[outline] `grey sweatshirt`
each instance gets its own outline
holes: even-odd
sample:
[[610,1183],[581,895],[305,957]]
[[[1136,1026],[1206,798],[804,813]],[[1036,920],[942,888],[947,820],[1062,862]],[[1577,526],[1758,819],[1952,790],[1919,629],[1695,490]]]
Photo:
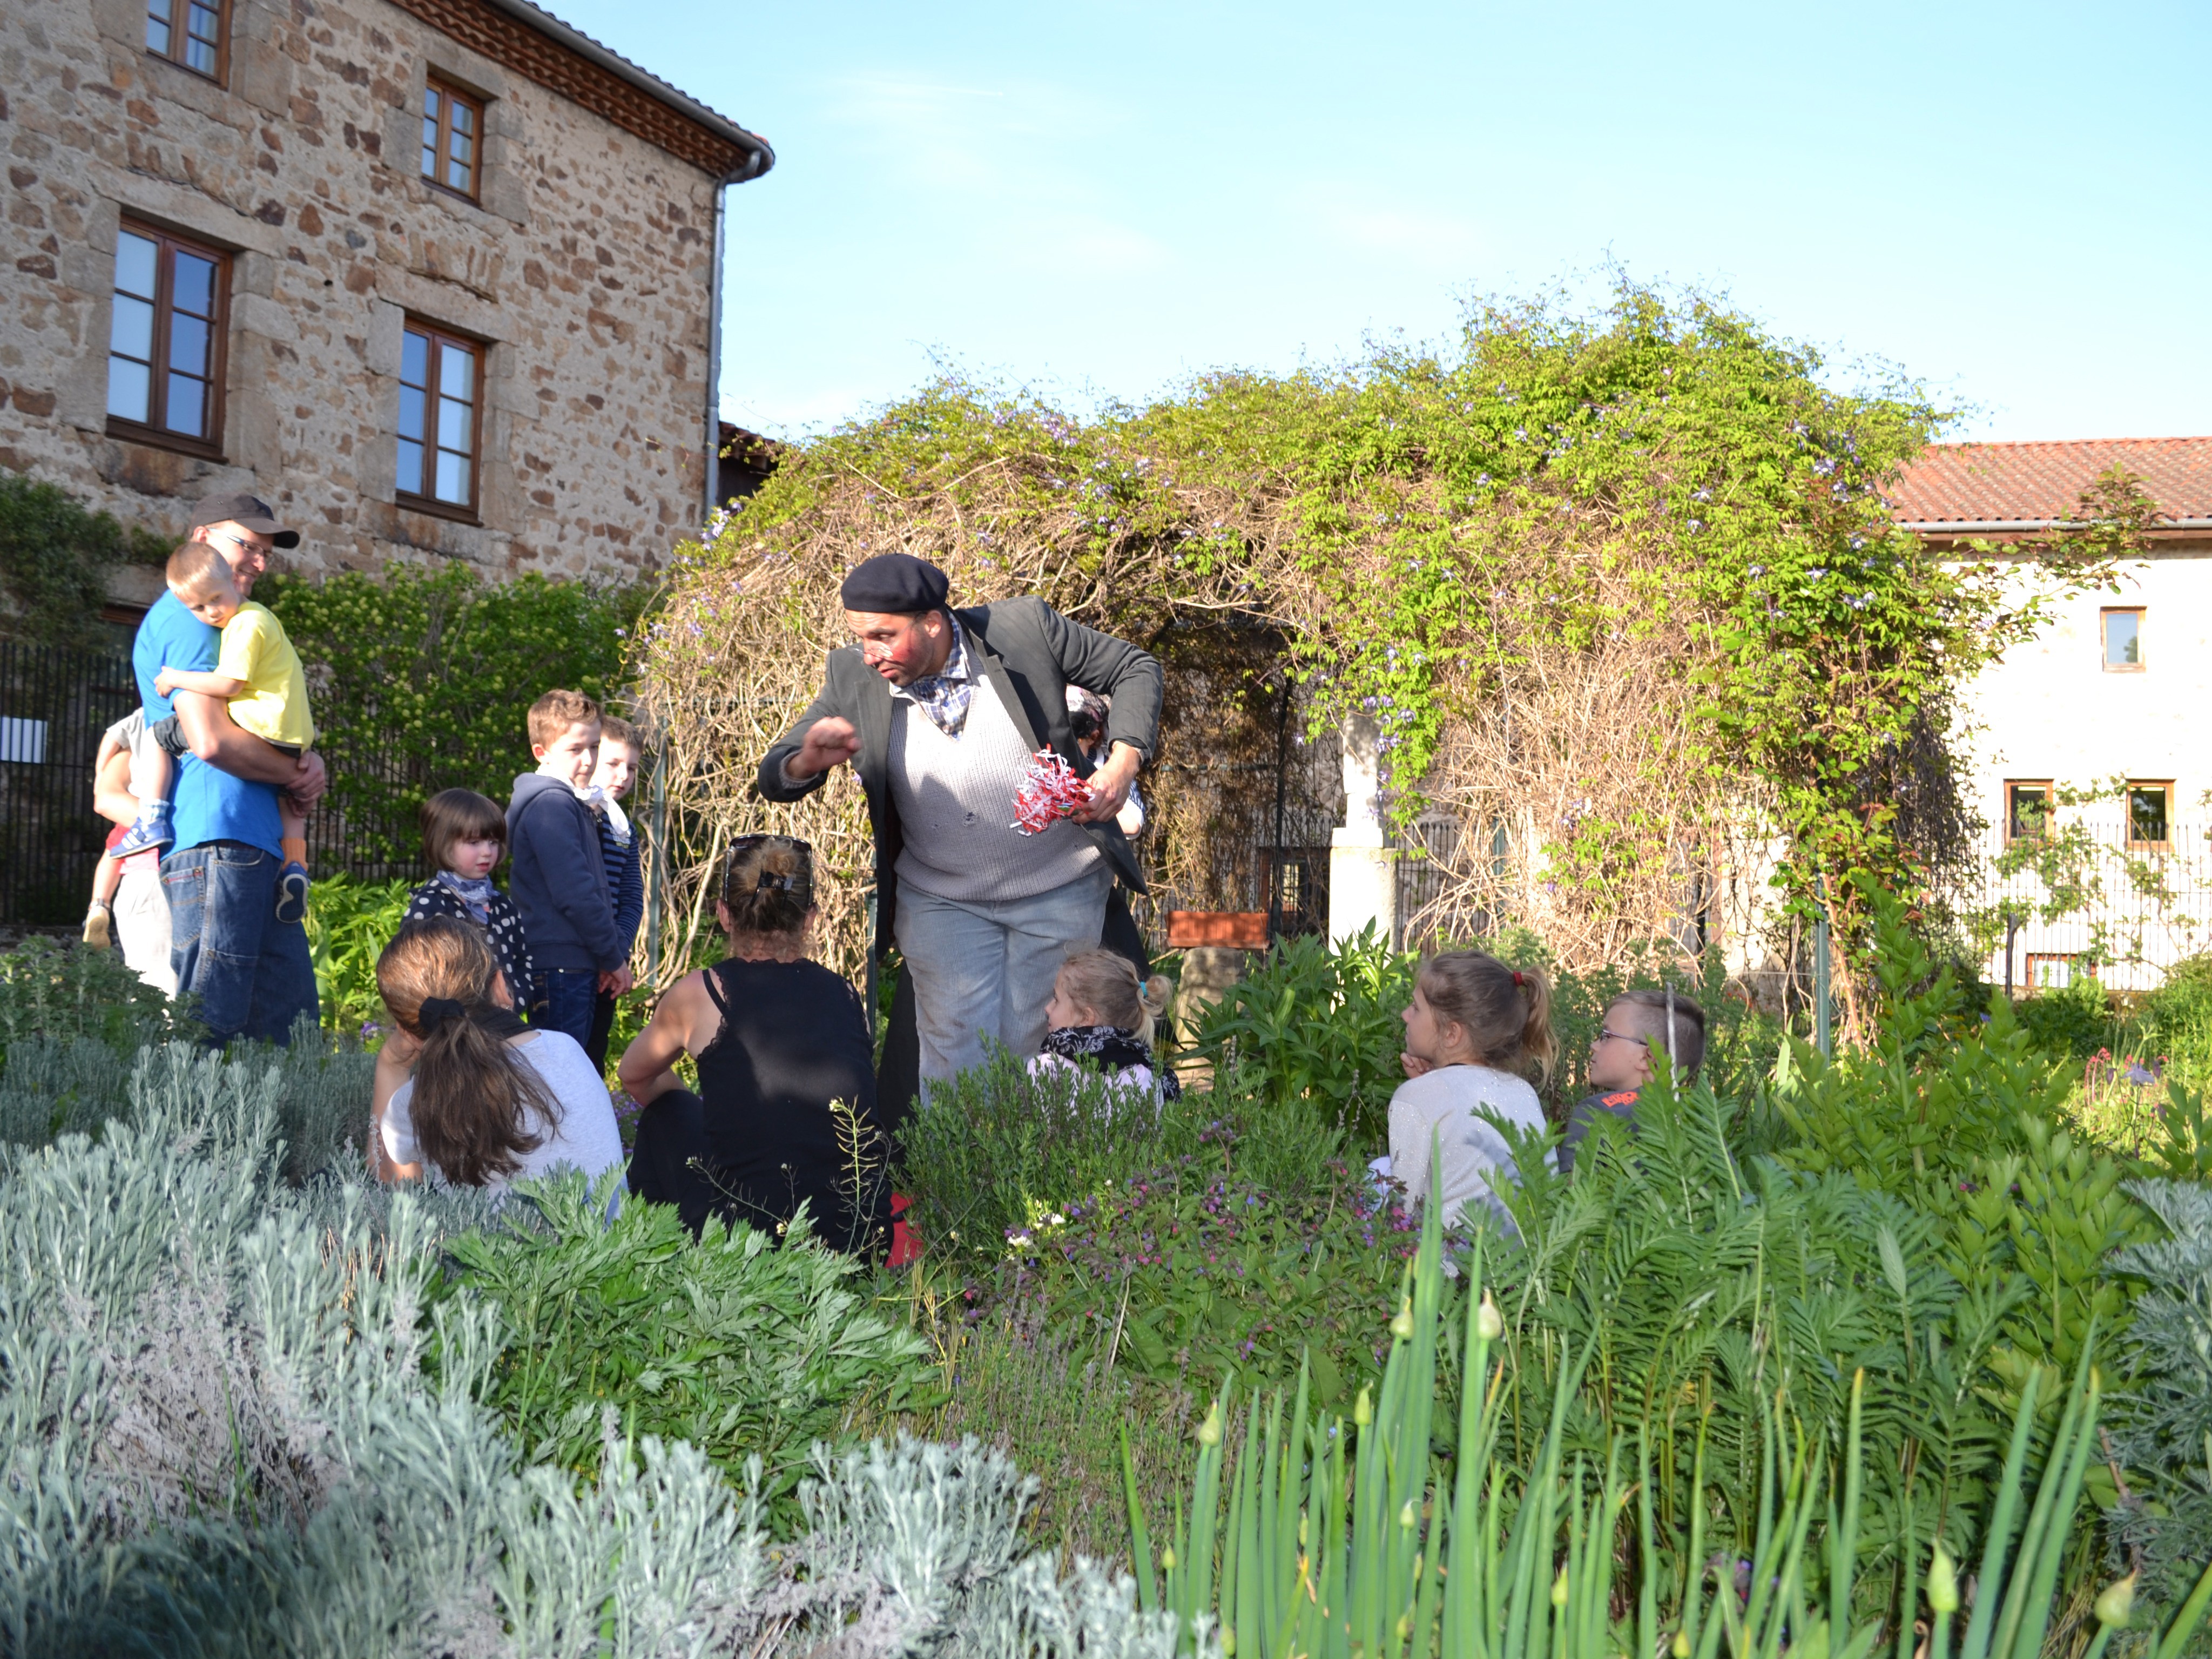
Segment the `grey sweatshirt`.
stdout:
[[561,780],[532,772],[518,776],[507,813],[511,896],[520,911],[536,970],[612,971],[627,961],[629,948],[617,927],[602,851],[597,815]]

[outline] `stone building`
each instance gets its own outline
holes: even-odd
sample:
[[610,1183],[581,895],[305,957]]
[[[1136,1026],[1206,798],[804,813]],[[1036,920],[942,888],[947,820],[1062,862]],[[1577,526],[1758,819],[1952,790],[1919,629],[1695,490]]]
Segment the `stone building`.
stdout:
[[214,489],[248,489],[275,503],[304,533],[293,567],[312,572],[380,568],[393,560],[463,559],[490,576],[523,572],[618,578],[647,571],[714,502],[720,217],[726,185],[760,176],[774,161],[766,142],[521,0],[13,0],[0,10],[0,145],[6,149],[5,252],[0,269],[0,466],[58,482],[126,521],[178,534],[190,503]]

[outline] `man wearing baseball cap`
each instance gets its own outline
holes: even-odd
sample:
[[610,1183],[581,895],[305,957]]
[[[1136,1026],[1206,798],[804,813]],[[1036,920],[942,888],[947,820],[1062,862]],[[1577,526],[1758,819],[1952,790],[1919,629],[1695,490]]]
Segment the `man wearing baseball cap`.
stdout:
[[[179,994],[198,998],[198,1015],[218,1044],[240,1036],[287,1042],[299,1017],[319,1018],[311,956],[301,921],[276,921],[276,880],[283,864],[279,793],[289,788],[305,805],[324,793],[327,781],[322,760],[312,751],[295,758],[235,725],[223,700],[179,690],[170,699],[155,696],[155,682],[163,667],[210,672],[216,667],[221,631],[196,618],[173,592],[165,592],[143,619],[133,647],[133,667],[149,724],[175,712],[191,747],[179,763],[174,788],[173,842],[160,867],[172,920],[172,957]],[[273,549],[297,547],[299,532],[284,526],[266,502],[249,494],[220,494],[198,504],[186,538],[212,546],[228,565],[242,596],[249,596]]]
[[[866,792],[876,845],[878,951],[895,939],[911,975],[924,1089],[983,1061],[987,1036],[1027,1058],[1039,1051],[1057,969],[1072,952],[1097,946],[1114,878],[1142,892],[1143,875],[1115,817],[1157,739],[1164,678],[1158,660],[1138,647],[1070,622],[1033,595],[954,610],[942,571],[907,554],[884,554],[860,562],[842,584],[847,624],[856,642],[829,654],[824,690],[761,763],[757,785],[769,800],[794,801],[819,787],[833,767],[851,760]],[[1015,798],[1031,755],[1048,745],[1089,780],[1091,805],[1031,837],[1014,830]],[[1094,771],[1072,736],[1065,690],[1072,683],[1111,698],[1104,758]]]

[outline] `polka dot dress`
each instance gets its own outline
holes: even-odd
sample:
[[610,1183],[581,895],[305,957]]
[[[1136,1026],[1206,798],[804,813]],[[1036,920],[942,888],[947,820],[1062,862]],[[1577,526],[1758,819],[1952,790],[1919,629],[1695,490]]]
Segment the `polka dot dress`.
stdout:
[[404,920],[409,921],[447,915],[477,926],[484,933],[495,958],[507,981],[518,1011],[527,1010],[532,1000],[532,961],[519,910],[509,896],[495,889],[487,907],[487,921],[478,924],[461,898],[441,883],[434,880],[413,888]]

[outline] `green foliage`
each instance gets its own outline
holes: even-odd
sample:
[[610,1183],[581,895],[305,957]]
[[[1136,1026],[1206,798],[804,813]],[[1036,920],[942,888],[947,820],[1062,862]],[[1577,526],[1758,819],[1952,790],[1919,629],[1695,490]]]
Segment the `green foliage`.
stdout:
[[621,686],[626,644],[645,599],[641,591],[550,580],[533,574],[487,586],[466,566],[454,562],[435,570],[395,567],[380,579],[349,573],[319,581],[278,578],[263,593],[311,670],[319,744],[331,767],[330,805],[346,817],[350,854],[356,863],[418,865],[420,803],[441,789],[462,786],[504,801],[517,775],[532,769],[526,718],[529,705],[546,690],[564,686],[605,701]]
[[376,961],[402,924],[412,884],[404,877],[383,882],[362,882],[340,874],[319,878],[312,885],[305,922],[323,1022],[331,1030],[357,1033],[386,1018],[375,979]]
[[[229,1097],[255,1101],[264,1086],[283,1175],[295,1186],[330,1171],[357,1171],[362,1167],[370,1113],[373,1058],[353,1042],[327,1036],[302,1018],[286,1047],[240,1041],[222,1053],[222,1068],[196,1085],[210,1109]],[[112,1121],[129,1121],[161,1067],[197,1051],[182,1044],[126,1050],[88,1036],[36,1036],[10,1046],[0,1077],[0,1141],[39,1148],[65,1134],[100,1134]]]
[[2070,1057],[2077,1062],[2087,1060],[2106,1041],[2112,1026],[2107,996],[2102,986],[2093,975],[2077,975],[2067,986],[2046,988],[2014,1004],[2015,1017],[2039,1049],[2054,1057]]
[[1376,1321],[1389,1312],[1413,1243],[1413,1224],[1397,1207],[1385,1207],[1340,1165],[1304,1190],[1271,1191],[1240,1177],[1236,1146],[1223,1134],[1218,1146],[1071,1202],[1016,1236],[1014,1267],[1000,1270],[997,1282],[1017,1311],[1105,1364],[1119,1364],[1150,1378],[1199,1387],[1227,1373],[1286,1383],[1310,1354],[1315,1403],[1327,1406],[1375,1377],[1382,1364]]
[[119,525],[108,513],[90,511],[61,487],[13,472],[0,471],[0,587],[12,605],[0,624],[15,636],[42,645],[87,647],[105,644],[99,614],[106,599],[106,575],[110,568],[122,562],[158,563],[170,550],[166,540],[138,526]]
[[612,1408],[627,1433],[686,1440],[734,1476],[760,1458],[759,1492],[781,1526],[797,1517],[795,1492],[814,1440],[836,1435],[848,1408],[872,1399],[894,1410],[927,1400],[933,1380],[921,1339],[868,1305],[860,1266],[795,1224],[781,1246],[769,1233],[710,1218],[695,1243],[672,1207],[627,1198],[611,1218],[606,1210],[623,1178],[617,1171],[593,1191],[580,1173],[520,1185],[508,1203],[530,1213],[448,1244],[465,1286],[498,1306],[505,1343],[485,1395],[530,1456],[587,1474],[599,1462],[604,1413]]
[[1100,1073],[1059,1066],[1030,1077],[1020,1060],[994,1045],[988,1063],[932,1088],[931,1100],[900,1131],[899,1188],[914,1201],[910,1220],[936,1258],[986,1266],[1003,1257],[1012,1237],[1031,1228],[1039,1218],[1138,1170],[1161,1166],[1201,1148],[1212,1103],[1191,1094],[1158,1110],[1132,1109]]
[[186,1024],[161,991],[145,984],[123,961],[120,952],[97,951],[76,943],[33,934],[0,956],[0,1057],[23,1038],[39,1036],[64,1042],[78,1038],[94,1039],[126,1054],[143,1042],[161,1040]]
[[1314,936],[1278,939],[1251,973],[1200,1016],[1193,1047],[1261,1111],[1279,1111],[1293,1103],[1306,1103],[1326,1121],[1341,1122],[1363,1145],[1386,1135],[1388,1101],[1405,1076],[1399,1060],[1405,1043],[1401,1012],[1410,1000],[1416,957],[1393,951],[1371,925],[1338,948]]
[[2166,1237],[2123,1251],[2114,1266],[2142,1282],[2130,1340],[2135,1386],[2118,1401],[2115,1426],[2118,1449],[2137,1487],[2117,1502],[2111,1516],[2115,1552],[2141,1567],[2143,1601],[2154,1613],[2178,1607],[2212,1565],[2212,1188],[2192,1183],[2148,1181],[2131,1189],[2158,1217]]
[[[1336,948],[1313,936],[1277,940],[1249,974],[1199,1017],[1192,1043],[1242,1105],[1235,1114],[1249,1127],[1298,1102],[1311,1115],[1342,1125],[1355,1144],[1381,1146],[1387,1140],[1389,1101],[1402,1080],[1403,1012],[1410,999],[1419,954],[1392,951],[1370,927]],[[1725,1094],[1747,1094],[1771,1066],[1782,1034],[1775,1023],[1755,1014],[1729,989],[1718,951],[1708,952],[1693,980],[1681,972],[1677,952],[1655,944],[1626,952],[1626,961],[1586,974],[1558,971],[1534,933],[1518,929],[1466,943],[1517,968],[1542,968],[1553,981],[1552,1026],[1559,1048],[1559,1066],[1540,1091],[1553,1118],[1559,1120],[1583,1090],[1583,1067],[1610,1003],[1625,991],[1673,986],[1706,1011],[1708,1041],[1705,1076]],[[1463,947],[1438,940],[1438,949]]]
[[[1927,1559],[1927,1615],[1935,1659],[1948,1659],[1959,1598],[1952,1557],[1906,1540],[1893,1578],[1861,1578],[1859,1527],[1865,1473],[1861,1400],[1852,1392],[1839,1444],[1784,1411],[1761,1412],[1758,1469],[1726,1494],[1739,1519],[1736,1544],[1709,1556],[1704,1546],[1708,1475],[1698,1457],[1686,1527],[1657,1515],[1650,1494],[1654,1448],[1618,1432],[1593,1457],[1575,1449],[1572,1417],[1577,1378],[1604,1362],[1584,1349],[1560,1365],[1533,1448],[1510,1456],[1505,1421],[1513,1395],[1528,1387],[1490,1298],[1468,1297],[1455,1458],[1431,1462],[1448,1340],[1439,1234],[1432,1215],[1396,1318],[1380,1389],[1362,1392],[1351,1416],[1310,1415],[1303,1380],[1286,1419],[1282,1393],[1251,1401],[1232,1467],[1233,1391],[1224,1388],[1198,1431],[1188,1513],[1178,1516],[1155,1576],[1148,1518],[1131,1490],[1130,1515],[1141,1598],[1173,1613],[1187,1651],[1203,1650],[1209,1623],[1219,1624],[1222,1648],[1256,1659],[1389,1653],[1413,1659],[1585,1659],[1662,1651],[1716,1659],[1724,1641],[1736,1659],[1799,1651],[1865,1658],[1891,1627],[1908,1652]],[[2089,1463],[2100,1401],[2085,1355],[2043,1455],[2034,1455],[2034,1384],[2021,1402],[1990,1505],[1972,1613],[1959,1638],[1960,1659],[2037,1659],[2064,1607],[2054,1594]],[[2128,1613],[2100,1603],[2097,1659]],[[2159,1650],[2179,1652],[2203,1607],[2181,1614]]]

